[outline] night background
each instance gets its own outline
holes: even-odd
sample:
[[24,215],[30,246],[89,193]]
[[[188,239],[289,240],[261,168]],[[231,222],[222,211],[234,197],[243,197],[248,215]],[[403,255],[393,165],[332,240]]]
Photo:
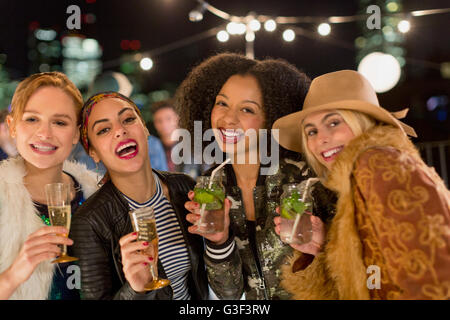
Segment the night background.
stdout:
[[[33,73],[43,71],[74,71],[69,76],[87,98],[89,81],[98,73],[113,71],[124,73],[133,83],[132,98],[142,107],[146,118],[151,122],[148,105],[155,101],[170,97],[193,66],[215,53],[227,51],[245,53],[246,47],[245,35],[231,35],[229,41],[222,43],[216,38],[217,30],[225,29],[228,22],[208,12],[203,13],[203,20],[196,22],[189,21],[189,14],[199,3],[194,0],[38,0],[32,1],[0,0],[0,109],[7,108],[18,81]],[[388,19],[390,14],[422,10],[450,8],[450,2],[441,0],[343,0],[339,1],[323,0],[316,1],[288,0],[273,1],[263,0],[209,0],[209,4],[234,16],[245,16],[252,12],[257,16],[318,17],[366,15],[366,7],[375,4],[381,8],[382,30],[368,30],[365,19],[347,23],[331,24],[331,34],[322,37],[317,31],[318,23],[279,24],[274,32],[267,32],[263,27],[255,32],[254,51],[255,58],[273,57],[286,59],[312,78],[325,73],[343,69],[357,70],[360,59],[368,53],[375,51],[393,54],[401,64],[401,79],[394,88],[378,95],[381,105],[392,112],[408,107],[410,111],[404,122],[416,128],[420,138],[412,140],[422,149],[424,159],[442,175],[447,182],[447,170],[450,157],[450,123],[449,108],[450,86],[450,12],[421,16],[405,16],[396,20]],[[81,30],[68,30],[66,24],[70,14],[65,12],[71,4],[81,8]],[[154,64],[149,71],[141,70],[138,62],[148,53]],[[400,33],[396,28],[398,21],[407,18],[412,26],[408,33]],[[292,42],[283,41],[282,32],[288,28],[295,30],[296,36]],[[84,43],[82,39],[94,39],[99,43],[92,41]],[[91,52],[80,52],[83,47]]]

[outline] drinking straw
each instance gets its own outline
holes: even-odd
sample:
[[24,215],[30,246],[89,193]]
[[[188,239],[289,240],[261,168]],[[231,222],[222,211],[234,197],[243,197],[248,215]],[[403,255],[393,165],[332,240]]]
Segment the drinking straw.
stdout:
[[[294,235],[302,214],[296,214],[296,215],[293,228],[292,229],[289,239],[289,243],[291,243],[293,240]],[[301,201],[304,202],[309,186],[313,180],[315,182],[319,180],[318,178],[309,178],[306,183],[302,196]]]
[[[212,171],[209,182],[208,187],[208,189],[211,189],[213,181],[213,179],[216,173],[224,166],[231,161],[231,158],[229,158],[227,159],[215,169]],[[202,223],[204,217],[204,213],[206,205],[206,203],[203,203],[201,207],[200,213],[200,217],[198,225],[200,226]]]

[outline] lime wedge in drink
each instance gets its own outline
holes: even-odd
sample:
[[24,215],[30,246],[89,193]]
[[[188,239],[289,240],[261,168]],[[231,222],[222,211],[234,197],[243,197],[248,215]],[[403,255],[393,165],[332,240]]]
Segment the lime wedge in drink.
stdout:
[[281,209],[281,217],[285,219],[294,219],[294,216],[290,214],[290,212],[283,206]]
[[194,189],[195,196],[194,197],[194,201],[201,204],[213,203],[216,197],[205,189]]

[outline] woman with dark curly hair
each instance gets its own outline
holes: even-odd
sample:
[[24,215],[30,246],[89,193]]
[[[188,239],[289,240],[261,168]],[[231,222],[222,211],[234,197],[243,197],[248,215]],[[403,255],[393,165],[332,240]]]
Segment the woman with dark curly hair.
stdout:
[[[199,204],[193,201],[194,194],[191,190],[188,195],[190,200],[184,206],[192,213],[187,215],[187,220],[195,225],[188,228],[191,233],[201,234],[206,240],[205,258],[210,286],[220,299],[239,299],[244,292],[247,299],[287,299],[291,296],[279,286],[280,266],[286,263],[288,256],[292,255],[293,248],[304,252],[309,259],[308,264],[319,250],[322,243],[321,234],[323,227],[322,219],[327,221],[331,214],[334,196],[321,186],[314,189],[315,205],[320,217],[312,217],[312,221],[314,232],[313,241],[307,244],[290,246],[283,243],[275,232],[273,220],[275,216],[275,209],[279,202],[283,184],[301,181],[311,176],[311,172],[304,162],[285,159],[284,152],[274,173],[267,175],[263,169],[267,169],[259,152],[258,143],[252,144],[246,133],[250,130],[270,129],[275,119],[293,112],[302,104],[310,83],[309,78],[292,65],[282,60],[267,59],[261,61],[249,59],[239,54],[222,53],[209,58],[193,69],[178,89],[175,97],[182,127],[188,129],[194,136],[194,121],[201,121],[203,133],[210,128],[214,129],[214,137],[220,148],[233,163],[224,166],[224,181],[227,197],[224,202],[225,220],[225,228],[223,232],[208,234],[200,233],[195,224],[199,218]],[[250,155],[255,150],[259,153],[255,163],[248,162]],[[245,164],[237,160],[242,154],[245,158]]]

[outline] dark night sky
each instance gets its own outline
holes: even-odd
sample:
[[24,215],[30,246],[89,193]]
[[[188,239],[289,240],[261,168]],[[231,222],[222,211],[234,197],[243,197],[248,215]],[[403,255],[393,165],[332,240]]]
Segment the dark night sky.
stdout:
[[[66,8],[73,3],[79,5],[83,13],[94,13],[97,19],[95,24],[83,24],[80,33],[98,40],[103,48],[103,62],[113,61],[121,56],[120,40],[125,39],[136,39],[141,41],[141,51],[151,50],[224,24],[223,20],[209,13],[205,13],[203,21],[194,24],[188,20],[188,14],[196,5],[195,0],[99,0],[95,1],[67,0],[0,0],[0,53],[8,54],[6,67],[13,79],[20,79],[28,75],[27,43],[28,27],[31,21],[39,21],[42,27],[57,27],[61,33],[66,31]],[[296,65],[311,77],[341,69],[356,69],[355,49],[333,44],[331,40],[313,39],[298,36],[292,44],[282,41],[280,32],[269,34],[263,30],[256,33],[255,50],[256,59],[268,56],[283,58]],[[414,110],[408,118],[410,124],[422,126],[419,130],[425,140],[449,139],[449,121],[435,125],[423,125],[423,120],[433,121],[426,113],[425,101],[432,94],[445,94],[450,97],[450,79],[443,80],[439,71],[416,64],[406,64],[404,79],[397,87],[387,93],[379,95],[381,103],[388,109],[395,110],[408,106]],[[141,76],[142,88],[145,92],[161,89],[169,83],[177,86],[193,66],[208,56],[221,51],[243,52],[245,48],[243,37],[234,37],[225,44],[220,43],[213,37],[153,58],[155,64],[153,69]],[[250,11],[272,16],[326,16],[352,15],[357,13],[359,0],[323,0],[313,1],[291,0],[209,0],[211,4],[234,15],[245,15]],[[404,44],[409,58],[437,63],[450,61],[450,44],[448,32],[450,28],[450,13],[416,18]],[[352,47],[354,39],[361,33],[355,22],[333,26],[331,38]],[[403,0],[403,11],[450,7],[450,2],[441,0]],[[301,26],[314,31],[314,26],[310,24]],[[117,66],[108,70],[119,70]]]

